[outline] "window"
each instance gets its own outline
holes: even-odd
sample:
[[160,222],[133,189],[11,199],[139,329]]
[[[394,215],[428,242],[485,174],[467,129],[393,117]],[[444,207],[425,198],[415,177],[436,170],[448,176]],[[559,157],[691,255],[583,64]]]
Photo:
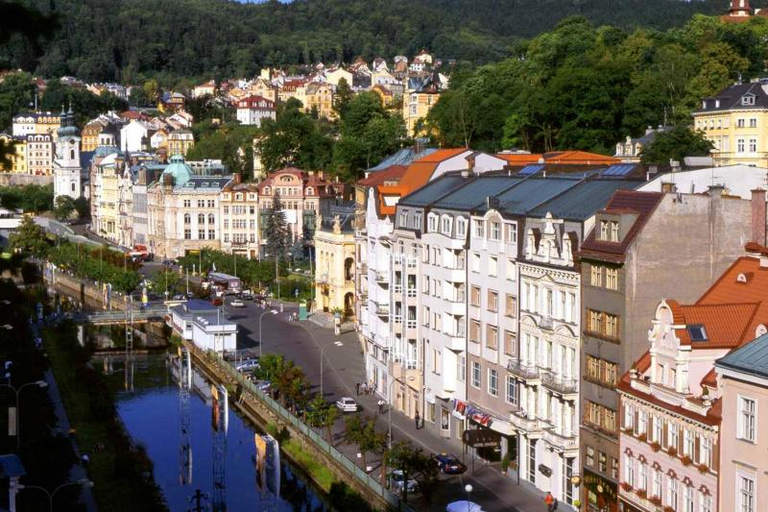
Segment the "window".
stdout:
[[749,151],[750,153],[754,153],[757,152],[757,139],[751,138],[749,140]]
[[738,503],[738,508],[739,512],[754,512],[755,500],[755,483],[753,477],[739,473],[737,476],[738,493],[737,497]]
[[488,272],[489,276],[493,277],[497,276],[498,272],[498,258],[494,257],[490,257],[489,260],[489,265]]
[[684,507],[683,512],[694,512],[694,489],[690,486],[686,486],[684,492]]
[[757,119],[755,118],[751,118],[749,121],[749,127],[752,128],[756,128],[757,126]]
[[465,382],[466,370],[466,356],[458,356],[457,361],[457,379],[461,382]]
[[197,207],[200,208],[204,208],[205,206],[205,200],[198,200],[197,203]]
[[473,361],[472,364],[472,386],[476,388],[480,389],[481,385],[481,367],[480,363]]
[[486,346],[488,349],[495,350],[497,349],[498,341],[498,330],[496,326],[490,325],[486,325]]
[[488,394],[495,397],[498,396],[498,374],[497,370],[493,369],[488,369]]
[[428,231],[431,232],[436,232],[437,230],[437,217],[433,215],[430,215],[428,219]]
[[498,293],[492,290],[488,290],[487,297],[487,308],[489,311],[496,312],[498,311]]
[[603,473],[607,473],[607,455],[603,452],[599,451],[598,454],[598,470]]
[[638,421],[637,434],[643,434],[647,433],[647,426],[648,416],[646,411],[638,411]]
[[648,475],[648,469],[647,465],[643,463],[639,463],[638,468],[638,480],[637,485],[638,489],[645,490],[647,493]]
[[678,498],[678,481],[670,476],[667,480],[667,504],[674,509],[677,510]]
[[[742,95],[741,101],[742,105],[748,106],[755,105],[755,96],[752,94],[747,94],[743,96]],[[743,122],[743,119],[738,120],[742,122]]]
[[500,239],[500,226],[499,222],[493,221],[490,224],[490,240],[495,241],[499,241]]
[[606,288],[612,290],[618,290],[618,269],[606,268]]
[[471,270],[474,272],[479,273],[480,271],[480,255],[476,253],[471,253]]
[[586,446],[586,465],[590,467],[594,466],[595,457],[594,452],[594,448],[590,446]]
[[590,282],[591,286],[599,287],[602,286],[602,267],[597,265],[591,265],[591,277]]
[[205,214],[201,213],[199,214],[198,215],[198,224],[200,225],[205,223]]
[[651,497],[661,497],[662,489],[662,476],[660,470],[653,470],[652,481],[652,488]]
[[628,483],[630,486],[634,486],[634,460],[630,455],[626,454],[624,456],[624,481]]
[[471,300],[470,304],[473,306],[479,307],[480,305],[480,288],[477,286],[473,285],[471,288]]
[[407,214],[403,212],[401,212],[399,216],[399,226],[403,228],[406,227],[407,227]]
[[506,269],[506,276],[507,280],[514,281],[516,276],[516,267],[514,261],[514,260],[509,259],[507,260]]
[[209,214],[208,217],[208,224],[214,224],[215,222],[215,218],[214,214]]
[[712,450],[712,439],[707,437],[701,437],[700,444],[699,463],[710,467],[711,462]]
[[587,315],[588,319],[588,330],[593,333],[600,333],[602,330],[602,315],[599,311],[589,310]]
[[517,383],[516,379],[509,375],[507,375],[506,380],[506,391],[505,398],[506,402],[517,406],[517,395],[516,393]]
[[191,215],[187,213],[185,214],[184,215],[184,224],[190,224],[191,222]]
[[738,430],[740,439],[750,442],[755,442],[756,402],[752,399],[744,397],[739,397],[739,421]]
[[513,244],[517,244],[517,223],[512,223],[510,224],[506,224],[506,232],[507,230],[506,239],[507,243]]
[[464,237],[466,234],[466,220],[462,218],[458,218],[460,219],[457,219],[457,237]]
[[695,446],[695,434],[692,430],[688,429],[684,429],[684,433],[683,435],[684,439],[683,448],[683,454],[692,458],[694,456]]
[[614,479],[618,479],[619,475],[619,463],[618,459],[611,457],[611,477]]
[[190,240],[191,238],[191,229],[185,229],[184,232],[184,239],[186,240]]
[[470,329],[469,338],[470,342],[478,343],[480,336],[480,322],[476,320],[471,320],[470,325]]
[[634,428],[634,408],[627,404],[624,407],[624,411],[623,428],[631,430]]
[[619,223],[615,221],[611,221],[611,236],[610,241],[613,242],[619,242]]
[[658,415],[654,415],[652,420],[652,424],[651,441],[660,443],[662,439],[662,419]]
[[476,219],[474,220],[473,221],[473,236],[477,238],[483,238],[484,236],[484,224],[482,220],[478,220]]
[[516,355],[517,350],[516,339],[516,335],[511,331],[504,331],[504,353],[508,355]]
[[507,294],[505,298],[505,316],[512,318],[516,316],[517,305],[517,301],[515,296]]
[[700,491],[699,494],[699,512],[712,512],[712,497]]
[[676,424],[672,422],[667,422],[667,446],[673,448],[677,451],[679,442],[678,437],[678,429]]
[[745,126],[745,119],[741,118],[737,120],[737,127],[740,128],[744,128]]
[[605,313],[605,335],[612,338],[618,338],[618,316]]
[[600,239],[603,240],[607,241],[608,239],[608,228],[609,224],[608,221],[603,220],[601,221],[600,222]]
[[451,223],[451,218],[447,216],[443,216],[441,220],[441,232],[445,235],[450,236],[451,232],[451,227],[452,221]]
[[737,152],[743,153],[745,150],[745,139],[741,138],[738,138],[737,141]]
[[[191,200],[187,199],[183,200],[183,205],[186,209],[187,208],[191,207]],[[226,214],[226,211],[225,212]]]

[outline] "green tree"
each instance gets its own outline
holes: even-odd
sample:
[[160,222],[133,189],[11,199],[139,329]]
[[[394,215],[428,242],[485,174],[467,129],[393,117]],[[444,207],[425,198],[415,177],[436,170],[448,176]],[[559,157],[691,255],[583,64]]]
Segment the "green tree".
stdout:
[[284,212],[278,191],[275,189],[272,203],[268,209],[264,218],[264,230],[267,236],[266,245],[266,252],[268,257],[277,261],[284,259],[287,255],[291,243],[289,230]]
[[360,449],[364,468],[366,465],[366,454],[369,452],[376,453],[380,453],[386,445],[385,434],[377,432],[375,428],[375,418],[368,418],[364,419],[359,415],[346,417],[344,438],[347,443],[357,445]]
[[17,229],[9,235],[9,246],[13,251],[31,255],[38,258],[43,258],[47,255],[50,245],[48,242],[45,232],[42,227],[35,223],[33,217],[29,216],[25,216]]
[[153,78],[144,82],[142,89],[147,102],[151,105],[156,106],[162,95],[162,90],[159,85],[157,80]]
[[79,219],[85,219],[90,217],[90,205],[89,200],[82,196],[79,196],[74,202],[74,207],[77,213]]
[[13,116],[30,108],[30,104],[33,102],[35,89],[31,75],[22,72],[8,74],[0,83],[0,130],[10,127]]
[[70,218],[71,214],[75,211],[75,202],[71,197],[67,195],[63,195],[56,198],[55,207],[53,211],[54,215],[58,220],[62,221]]
[[354,96],[354,93],[350,85],[345,78],[341,78],[339,81],[333,101],[334,101],[333,107],[334,111],[339,118],[343,117],[347,114],[347,109]]
[[388,450],[386,460],[390,468],[402,471],[404,483],[402,493],[403,497],[403,501],[407,503],[408,489],[407,483],[410,478],[416,474],[424,465],[422,460],[423,456],[420,450],[414,448],[410,442],[402,441],[398,441]]
[[707,156],[714,147],[711,141],[707,140],[702,132],[693,130],[687,126],[677,126],[671,130],[658,133],[652,142],[641,150],[641,162],[647,164],[668,164],[670,160],[682,161],[687,156]]

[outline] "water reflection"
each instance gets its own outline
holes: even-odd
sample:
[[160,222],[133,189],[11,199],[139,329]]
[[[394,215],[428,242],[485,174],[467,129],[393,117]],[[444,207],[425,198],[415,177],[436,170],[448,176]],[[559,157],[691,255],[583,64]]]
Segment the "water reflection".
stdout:
[[99,357],[93,364],[103,369],[111,385],[117,392],[117,409],[128,431],[136,442],[143,444],[154,463],[154,477],[162,489],[170,509],[174,511],[193,508],[196,491],[200,490],[201,499],[210,510],[247,511],[295,511],[318,512],[329,510],[317,492],[300,471],[283,461],[281,468],[279,495],[258,487],[255,463],[254,428],[231,410],[227,419],[221,406],[217,415],[212,414],[217,393],[221,405],[223,399],[221,390],[213,387],[199,373],[180,364],[179,358],[166,359],[164,355],[136,356],[126,365],[123,357]]

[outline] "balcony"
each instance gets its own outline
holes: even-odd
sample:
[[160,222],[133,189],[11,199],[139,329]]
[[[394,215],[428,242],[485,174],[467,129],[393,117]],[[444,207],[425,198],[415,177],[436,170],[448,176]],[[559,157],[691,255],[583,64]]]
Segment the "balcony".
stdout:
[[544,386],[552,390],[560,393],[564,395],[577,393],[578,387],[578,381],[574,379],[566,379],[551,373],[544,373],[542,376],[542,382]]
[[542,317],[541,317],[538,323],[539,328],[549,330],[553,330],[554,322],[553,318],[550,316],[544,316]]
[[558,449],[564,451],[578,450],[578,438],[574,435],[567,436],[561,433],[559,433],[553,428],[545,428],[542,433],[542,439],[543,439],[557,450]]
[[540,379],[540,374],[538,368],[534,365],[526,365],[514,360],[510,360],[507,364],[507,370],[514,375],[525,380],[536,380]]
[[374,302],[374,313],[378,316],[388,317],[390,312],[390,308],[389,304],[383,303],[378,303]]
[[389,272],[387,271],[379,271],[375,273],[375,278],[376,282],[382,285],[388,285],[389,283]]
[[517,429],[522,430],[528,433],[536,432],[541,430],[538,419],[531,419],[526,416],[520,411],[510,414],[510,421]]
[[447,338],[446,348],[456,351],[462,351],[466,350],[466,335],[462,332],[459,331],[455,332],[445,332],[444,334]]

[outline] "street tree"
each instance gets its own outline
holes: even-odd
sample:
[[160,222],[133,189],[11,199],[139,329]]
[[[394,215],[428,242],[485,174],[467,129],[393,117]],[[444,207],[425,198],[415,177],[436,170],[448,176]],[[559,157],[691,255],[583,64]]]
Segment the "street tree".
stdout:
[[40,258],[45,257],[50,247],[45,233],[42,227],[35,223],[31,216],[25,216],[20,225],[9,237],[9,246],[13,251],[28,254]]
[[79,219],[84,219],[90,217],[90,205],[89,200],[82,196],[81,196],[74,200],[74,207],[77,213]]
[[56,198],[54,212],[53,210],[54,215],[58,220],[63,221],[69,219],[71,215],[75,210],[75,200],[71,197],[67,195],[63,195]]
[[266,252],[268,257],[277,261],[284,259],[287,255],[291,243],[290,234],[282,204],[278,191],[275,189],[273,200],[265,216],[265,230],[267,234]]
[[386,445],[385,433],[376,432],[375,422],[375,418],[363,418],[359,415],[349,416],[345,421],[345,431],[344,438],[347,443],[356,445],[360,448],[363,466],[367,467],[366,458],[367,452],[377,453],[381,453]]
[[407,483],[410,478],[423,468],[423,461],[424,457],[420,449],[415,449],[410,442],[404,441],[399,441],[393,445],[388,451],[385,459],[390,468],[402,471],[403,481],[403,501],[407,503],[407,498],[408,488]]

